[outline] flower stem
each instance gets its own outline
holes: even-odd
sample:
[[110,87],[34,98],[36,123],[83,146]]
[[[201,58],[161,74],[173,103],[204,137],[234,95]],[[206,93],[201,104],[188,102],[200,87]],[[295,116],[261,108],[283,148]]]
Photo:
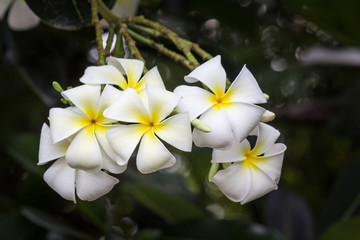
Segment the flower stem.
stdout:
[[143,57],[141,55],[137,47],[136,48],[136,43],[133,39],[129,34],[128,32],[127,25],[125,24],[121,24],[120,32],[124,37],[127,45],[129,46],[131,53],[135,58],[144,62],[144,67],[143,71],[145,74],[148,70],[145,66],[145,61]]
[[138,41],[155,49],[164,55],[172,59],[176,62],[180,62],[182,64],[190,70],[193,70],[194,68],[192,64],[183,56],[167,48],[162,44],[156,43],[154,40],[150,39],[147,38],[135,32],[128,28],[127,31],[132,37]]
[[103,30],[99,22],[98,11],[98,5],[96,0],[91,0],[91,7],[92,21],[92,25],[94,25],[95,29],[96,38],[98,54],[98,65],[105,65],[105,52],[103,48],[103,43],[102,38]]
[[108,38],[106,43],[105,54],[106,57],[110,55],[110,52],[113,41],[115,30],[114,31],[114,26],[112,25],[110,25]]

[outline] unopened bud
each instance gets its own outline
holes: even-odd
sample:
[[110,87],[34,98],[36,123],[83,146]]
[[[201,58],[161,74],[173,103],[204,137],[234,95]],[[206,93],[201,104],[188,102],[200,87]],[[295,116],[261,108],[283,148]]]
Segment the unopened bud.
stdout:
[[211,182],[212,177],[216,174],[219,168],[219,163],[213,163],[211,166],[208,176],[209,183],[210,182]]
[[262,122],[269,122],[275,119],[275,114],[273,112],[266,110],[263,115],[261,119]]
[[58,92],[60,93],[64,91],[58,82],[54,81],[52,83],[53,88]]
[[268,101],[270,97],[268,94],[264,93],[263,94],[265,98],[267,102]]
[[211,128],[205,123],[196,118],[197,119],[194,119],[191,123],[193,126],[203,132],[211,132]]

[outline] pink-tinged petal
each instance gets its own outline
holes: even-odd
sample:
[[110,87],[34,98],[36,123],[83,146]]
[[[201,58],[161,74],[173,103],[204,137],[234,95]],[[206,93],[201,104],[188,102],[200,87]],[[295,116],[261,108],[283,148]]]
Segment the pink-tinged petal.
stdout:
[[176,109],[180,112],[188,112],[191,121],[193,120],[201,114],[208,110],[208,109],[215,104],[212,101],[214,95],[211,93],[199,87],[185,86],[182,85],[175,88],[174,93],[178,95],[183,96],[182,97],[179,104],[177,105]]
[[265,173],[261,170],[253,166],[249,167],[249,168],[251,175],[250,186],[248,194],[239,202],[242,204],[244,204],[263,196],[271,191],[276,190],[277,188],[277,184]]
[[143,89],[145,89],[146,85],[149,84],[160,88],[165,89],[165,86],[158,70],[157,67],[154,67],[148,71],[141,79],[138,83],[136,87],[136,89],[138,92]]
[[192,83],[199,81],[201,82],[211,89],[216,95],[220,95],[221,96],[223,95],[225,91],[226,81],[226,73],[222,65],[221,64],[221,58],[219,55],[215,57],[202,64],[190,73],[189,75],[185,76],[185,81]]
[[280,133],[278,130],[267,124],[263,123],[260,122],[258,126],[259,131],[257,139],[256,144],[252,152],[253,152],[254,155],[260,155],[264,153],[273,146],[276,141],[280,135]]
[[86,69],[83,76],[80,78],[80,82],[87,84],[109,84],[118,85],[121,89],[126,89],[127,85],[126,79],[125,78],[117,68],[111,65],[105,65],[103,66],[91,66],[87,68]]
[[44,123],[42,127],[41,132],[39,151],[39,156],[38,165],[42,165],[52,160],[65,156],[66,150],[69,146],[69,142],[65,140],[60,142],[56,144],[53,144],[52,141],[50,133],[50,128]]
[[161,88],[150,85],[147,85],[147,89],[148,101],[149,110],[152,122],[154,123],[158,123],[167,117],[173,111],[175,107],[179,102],[181,97],[171,92]]
[[121,166],[117,164],[117,162],[112,159],[102,150],[101,149],[102,157],[102,164],[101,168],[106,170],[110,172],[115,174],[119,174],[125,171],[127,167],[127,165],[125,165]]
[[175,157],[169,152],[166,148],[155,136],[151,131],[147,131],[143,136],[141,140],[138,152],[136,161],[138,170],[143,174],[154,172],[158,170],[170,167],[174,165],[176,161]]
[[106,136],[107,131],[111,129],[112,128],[116,127],[116,125],[110,126],[104,126],[96,125],[95,128],[95,134],[98,141],[101,147],[109,158],[111,158],[114,163],[121,163],[121,165],[127,164],[125,163],[128,162],[124,159],[114,151],[109,142]]
[[119,181],[115,178],[101,171],[94,173],[89,173],[81,170],[77,170],[76,175],[76,192],[78,196],[81,200],[88,201],[92,201],[106,194],[111,191],[111,190]]
[[274,182],[278,183],[280,178],[283,161],[284,155],[285,149],[286,151],[286,147],[284,144],[278,143],[272,146],[269,150],[264,156],[258,157],[252,160],[252,162],[256,167],[260,169],[270,177]]
[[211,131],[206,133],[199,130],[195,128],[193,131],[193,140],[195,145],[199,147],[208,147],[218,149],[225,149],[230,147],[233,140],[233,135],[230,124],[225,115],[225,112],[220,108],[216,107],[212,107],[212,108],[205,112],[199,119],[210,127]]
[[99,171],[101,167],[102,159],[100,148],[95,136],[94,131],[94,126],[90,124],[90,126],[83,128],[75,137],[72,141],[66,153],[66,157],[67,163],[71,168],[81,169],[86,171],[93,172]]
[[183,114],[178,114],[171,117],[158,124],[154,129],[155,134],[162,140],[175,147],[183,151],[190,152],[192,147],[192,137],[190,124],[189,117],[187,113],[181,113]]
[[134,89],[129,88],[122,92],[120,97],[103,112],[104,116],[108,118],[113,119],[124,122],[135,123],[142,123],[147,124],[149,121],[149,114],[139,96]]
[[243,162],[240,162],[231,164],[228,168],[218,171],[210,181],[214,182],[224,195],[232,201],[239,202],[243,200],[248,194],[251,189],[251,174],[248,168],[244,166]]
[[70,101],[83,112],[90,118],[88,119],[95,119],[97,115],[98,107],[100,99],[100,94],[101,86],[99,85],[81,85],[81,86],[69,89],[69,90],[64,91],[61,93],[64,98]]
[[15,1],[14,1],[9,11],[8,22],[9,27],[13,30],[18,31],[23,31],[28,30],[37,26],[40,22],[40,18],[34,14],[30,8],[28,6],[25,1],[21,1],[17,0]]
[[120,72],[127,75],[127,80],[129,89],[130,88],[135,88],[135,87],[139,80],[142,74],[144,66],[144,64],[142,61],[134,59],[125,59],[119,58],[109,57],[108,64],[111,65],[115,66]]
[[90,124],[88,118],[81,114],[75,111],[71,110],[72,108],[63,109],[61,108],[52,108],[49,113],[49,117],[51,134],[52,139],[54,144],[60,141],[64,140],[77,132],[84,127]]
[[247,69],[245,65],[244,66],[239,74],[231,85],[226,94],[225,98],[227,101],[234,102],[242,102],[255,104],[256,103],[266,103],[266,100],[256,80],[249,70]]
[[248,136],[250,132],[254,129],[259,122],[265,110],[265,109],[255,105],[244,103],[227,103],[222,105],[227,118],[230,123],[232,130],[237,141],[241,141]]
[[212,154],[212,158],[211,162],[214,163],[226,163],[239,162],[245,160],[246,158],[245,154],[250,151],[250,143],[245,139],[241,142],[239,142],[234,139],[230,148],[225,150],[214,149]]
[[60,159],[54,162],[45,173],[44,175],[44,179],[47,184],[55,191],[64,198],[64,199],[69,200],[76,202],[75,193],[75,172],[76,170],[70,167],[66,164],[65,158],[60,158]]
[[13,1],[11,0],[1,0],[0,9],[0,20],[2,19],[7,10],[10,5],[10,3]]
[[109,142],[113,149],[121,158],[116,160],[119,165],[126,165],[128,161],[135,149],[145,131],[149,129],[140,124],[132,124],[130,125],[121,125],[117,127],[113,128],[108,131],[106,135]]
[[120,97],[122,92],[119,90],[109,85],[106,85],[102,92],[98,108],[98,115],[96,121],[100,124],[107,124],[116,122],[116,120],[112,120],[104,117],[103,115],[103,111],[108,107]]

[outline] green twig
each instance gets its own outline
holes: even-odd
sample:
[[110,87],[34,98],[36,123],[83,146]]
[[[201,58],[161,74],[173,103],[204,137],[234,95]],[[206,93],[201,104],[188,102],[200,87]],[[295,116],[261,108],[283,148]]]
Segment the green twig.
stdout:
[[110,11],[110,9],[104,4],[102,0],[95,0],[97,4],[98,8],[98,11],[103,18],[110,24],[116,24],[120,23],[120,19]]
[[120,33],[124,36],[126,43],[129,47],[131,52],[131,55],[135,57],[135,58],[144,62],[144,68],[143,72],[145,73],[149,70],[145,67],[145,61],[141,55],[137,47],[136,48],[136,43],[132,38],[127,31],[127,25],[125,24],[121,24],[121,26]]
[[111,54],[115,57],[119,58],[123,58],[125,54],[124,50],[123,41],[123,36],[121,32],[121,28],[118,32],[115,45],[114,49]]
[[154,40],[150,39],[147,38],[135,32],[130,29],[127,29],[127,31],[132,37],[138,41],[143,43],[155,49],[166,56],[172,59],[176,62],[180,62],[182,64],[190,70],[194,70],[194,66],[183,56],[167,48],[162,44],[156,43]]
[[108,38],[106,43],[105,54],[104,54],[106,57],[110,55],[111,48],[113,41],[115,30],[114,31],[114,26],[112,25],[110,25]]
[[91,0],[91,5],[92,23],[95,28],[96,38],[98,54],[98,65],[105,65],[105,52],[103,48],[103,44],[102,37],[103,31],[101,26],[99,22],[98,13],[98,9],[97,0]]
[[198,62],[191,52],[189,47],[185,45],[183,41],[180,39],[178,35],[165,27],[156,22],[146,19],[142,16],[138,16],[136,17],[123,19],[123,21],[127,21],[131,23],[138,23],[152,28],[157,30],[158,31],[162,34],[166,35],[180,51],[182,51],[191,64],[196,67],[200,64]]

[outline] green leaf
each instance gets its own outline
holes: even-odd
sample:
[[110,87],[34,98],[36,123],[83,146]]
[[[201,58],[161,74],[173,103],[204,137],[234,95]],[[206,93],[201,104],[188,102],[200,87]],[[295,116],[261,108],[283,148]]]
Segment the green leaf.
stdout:
[[123,189],[125,192],[131,195],[138,201],[146,207],[167,221],[168,223],[173,224],[193,219],[198,219],[203,217],[203,213],[195,205],[180,197],[145,185],[139,184],[135,184],[131,185],[126,185]]
[[360,240],[360,217],[356,217],[346,221],[340,221],[335,223],[331,226],[325,232],[318,240]]
[[89,235],[72,228],[66,224],[64,222],[60,221],[53,216],[34,208],[25,207],[21,209],[21,211],[22,215],[35,224],[48,230],[63,234],[67,236],[74,237],[77,239],[92,239]]
[[[91,25],[91,9],[90,4],[88,0],[27,0],[26,2],[36,15],[38,15],[44,22],[53,27],[62,29],[67,30],[76,30]],[[104,3],[109,7],[113,6],[116,0],[103,0]]]

